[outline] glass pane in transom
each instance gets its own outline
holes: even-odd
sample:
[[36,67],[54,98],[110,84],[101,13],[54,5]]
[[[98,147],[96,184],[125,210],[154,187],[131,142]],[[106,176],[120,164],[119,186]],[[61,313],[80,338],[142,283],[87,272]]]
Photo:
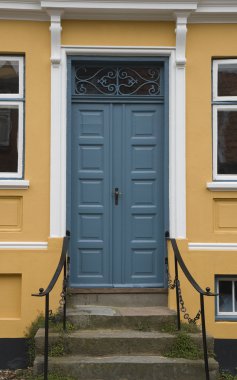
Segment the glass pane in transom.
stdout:
[[18,116],[19,114],[17,106],[0,106],[0,172],[17,172],[18,168]]
[[121,66],[117,65],[103,65],[77,64],[75,67],[74,90],[74,95],[86,96],[90,95],[99,96],[153,96],[160,95],[160,68],[156,66],[125,65]]
[[232,290],[232,281],[219,281],[219,311],[222,312],[233,312]]
[[237,110],[218,110],[218,174],[237,174]]
[[237,96],[237,64],[219,64],[218,67],[218,96]]
[[18,94],[19,92],[19,63],[18,61],[8,60],[10,61],[0,59],[0,94]]

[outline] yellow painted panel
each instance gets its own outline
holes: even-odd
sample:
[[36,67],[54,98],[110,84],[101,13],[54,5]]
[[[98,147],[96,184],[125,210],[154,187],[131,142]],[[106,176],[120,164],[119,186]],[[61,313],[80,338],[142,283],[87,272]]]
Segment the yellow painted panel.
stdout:
[[118,21],[94,21],[64,20],[62,23],[62,44],[65,45],[111,46],[175,46],[175,23],[171,22],[160,22]]
[[21,274],[0,274],[0,296],[1,302],[0,315],[0,319],[19,319],[21,315],[21,292],[22,278]]
[[0,232],[5,231],[20,231],[22,227],[22,202],[23,198],[21,197],[4,197],[0,196]]
[[232,231],[237,231],[237,199],[225,199],[221,198],[223,199],[214,199],[214,227],[216,231],[225,231],[227,232]]
[[[236,223],[230,206],[222,208],[219,223],[217,227],[215,216],[213,221],[213,199],[217,198],[217,193],[210,191],[206,188],[206,183],[212,181],[212,78],[212,59],[215,57],[236,57],[235,41],[237,33],[237,24],[188,24],[187,41],[186,91],[186,122],[187,190],[187,236],[190,241],[195,242],[236,242],[236,234],[229,231],[234,231]],[[228,199],[237,198],[237,192],[228,193],[224,191],[218,193],[218,198]]]
[[[232,274],[236,264],[236,251],[230,251],[226,252],[222,251],[188,251],[188,240],[179,240],[178,245],[182,255],[183,260],[193,276],[202,289],[206,290],[206,287],[210,287],[212,292],[215,291],[215,275],[220,274],[224,276],[227,275]],[[237,334],[236,323],[223,321],[215,322],[215,297],[205,297],[205,307],[206,325],[208,333],[215,338],[224,339],[237,339]],[[179,272],[179,276],[182,293],[186,309],[192,319],[195,316],[200,308],[200,299],[199,295],[188,282],[180,269]],[[174,278],[174,258],[170,243],[169,245],[169,271],[172,281]],[[174,310],[176,310],[176,302],[175,289],[169,291],[169,307]],[[181,317],[184,321],[184,313],[181,312]],[[196,322],[200,325],[201,321]]]
[[[24,55],[25,61],[25,104],[24,117],[25,139],[25,158],[24,162],[25,178],[30,180],[30,188],[27,190],[0,190],[0,197],[22,197],[24,208],[20,229],[11,226],[11,239],[17,241],[47,241],[49,234],[49,184],[50,176],[49,172],[50,164],[50,71],[51,67],[50,58],[51,51],[50,46],[50,39],[49,22],[14,21],[0,20],[0,54],[19,54]],[[13,208],[8,215],[6,206],[2,215],[0,211],[0,225],[4,225],[4,219],[6,225],[16,223],[13,219]],[[9,229],[0,227],[0,241],[9,241]]]

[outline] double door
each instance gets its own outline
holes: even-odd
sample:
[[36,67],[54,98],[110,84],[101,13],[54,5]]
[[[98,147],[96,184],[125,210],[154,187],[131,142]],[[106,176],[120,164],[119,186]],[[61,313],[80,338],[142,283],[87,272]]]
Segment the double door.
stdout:
[[157,103],[111,103],[72,103],[71,154],[71,251],[70,279],[72,287],[164,287],[164,123],[163,119],[164,105]]

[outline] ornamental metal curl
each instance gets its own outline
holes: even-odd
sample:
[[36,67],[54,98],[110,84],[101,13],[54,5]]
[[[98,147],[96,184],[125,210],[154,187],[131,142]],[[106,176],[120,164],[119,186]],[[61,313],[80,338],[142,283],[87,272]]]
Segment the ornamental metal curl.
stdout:
[[116,66],[112,67],[84,66],[78,65],[75,69],[75,95],[100,95],[123,96],[139,95],[142,96],[154,96],[160,94],[160,69],[156,67],[146,67],[142,66],[126,67],[122,67]]

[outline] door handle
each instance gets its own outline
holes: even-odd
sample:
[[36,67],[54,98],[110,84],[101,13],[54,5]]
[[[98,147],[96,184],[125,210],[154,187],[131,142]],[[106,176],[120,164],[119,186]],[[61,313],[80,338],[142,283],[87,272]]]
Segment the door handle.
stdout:
[[118,187],[116,187],[113,191],[114,198],[115,202],[115,206],[119,205],[118,204],[119,196],[122,196],[122,193],[120,192]]

